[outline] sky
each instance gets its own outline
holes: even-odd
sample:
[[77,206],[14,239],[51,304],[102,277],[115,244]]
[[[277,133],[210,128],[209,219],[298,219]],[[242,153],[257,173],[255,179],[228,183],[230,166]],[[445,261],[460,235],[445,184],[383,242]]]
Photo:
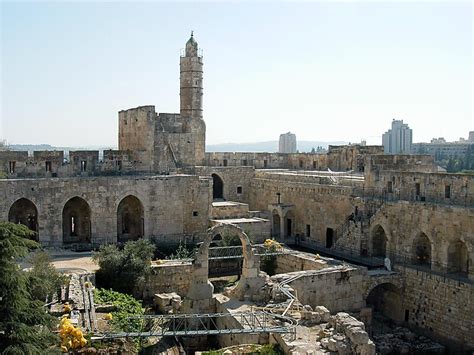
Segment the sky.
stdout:
[[94,2],[90,1],[12,2],[3,1],[0,5],[1,17],[0,138],[16,144],[49,144],[57,146],[118,146],[118,111],[144,105],[155,105],[157,112],[179,112],[179,57],[192,29],[204,55],[204,117],[207,128],[206,144],[277,140],[281,133],[291,131],[301,140],[360,142],[364,138],[370,144],[381,144],[381,136],[390,126],[393,118],[402,119],[413,129],[414,142],[428,141],[435,136],[456,140],[474,130],[473,107],[473,6],[470,1],[374,2],[343,1],[301,2],[256,1],[172,2]]

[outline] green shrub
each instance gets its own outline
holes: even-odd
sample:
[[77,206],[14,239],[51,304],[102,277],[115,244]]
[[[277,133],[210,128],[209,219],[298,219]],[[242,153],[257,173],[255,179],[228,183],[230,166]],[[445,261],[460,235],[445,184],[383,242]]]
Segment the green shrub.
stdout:
[[94,302],[100,304],[111,304],[116,307],[116,311],[112,312],[112,320],[111,322],[114,330],[128,332],[141,330],[141,321],[127,318],[131,316],[137,316],[145,314],[143,309],[140,301],[129,295],[111,290],[101,289],[94,289]]
[[122,250],[115,245],[106,245],[101,247],[98,252],[93,255],[93,260],[99,265],[99,269],[96,273],[96,282],[99,287],[105,288],[129,294],[132,294],[136,285],[145,278],[146,274],[150,271],[151,261],[154,254],[155,247],[149,240],[144,239],[136,241],[126,242]]

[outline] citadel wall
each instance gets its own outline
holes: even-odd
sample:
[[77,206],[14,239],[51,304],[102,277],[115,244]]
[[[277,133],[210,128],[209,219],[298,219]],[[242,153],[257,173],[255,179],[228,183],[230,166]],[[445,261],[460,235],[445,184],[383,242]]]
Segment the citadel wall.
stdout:
[[395,267],[397,271],[403,275],[405,282],[403,297],[403,308],[405,312],[406,321],[411,325],[432,337],[437,338],[441,337],[446,342],[451,343],[462,344],[466,347],[474,348],[474,339],[473,335],[474,323],[474,284],[457,280],[411,268]]
[[42,179],[16,179],[0,180],[0,198],[3,202],[0,206],[0,220],[9,220],[9,212],[13,203],[21,199],[27,199],[36,207],[39,242],[47,246],[61,246],[67,229],[64,216],[66,203],[76,197],[86,209],[79,206],[71,216],[79,220],[81,213],[90,212],[83,217],[89,229],[82,240],[80,234],[76,238],[78,242],[89,242],[95,244],[117,242],[119,232],[119,204],[128,196],[135,196],[142,205],[142,216],[138,216],[143,226],[138,236],[145,236],[156,239],[161,242],[175,242],[187,236],[197,242],[201,234],[207,229],[210,204],[209,196],[210,180],[195,176],[179,175],[175,176],[70,178]]

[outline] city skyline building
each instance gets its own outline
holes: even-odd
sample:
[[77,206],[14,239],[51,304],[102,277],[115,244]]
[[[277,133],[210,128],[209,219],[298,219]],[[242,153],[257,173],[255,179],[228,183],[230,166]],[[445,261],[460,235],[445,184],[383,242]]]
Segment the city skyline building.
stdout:
[[410,154],[412,150],[413,134],[412,129],[409,128],[408,124],[403,123],[403,120],[399,120],[393,119],[392,122],[391,129],[384,133],[382,137],[382,144],[384,147],[384,153],[389,154]]
[[290,132],[286,132],[288,133],[281,134],[279,140],[279,153],[295,153],[297,152],[297,148],[296,135]]

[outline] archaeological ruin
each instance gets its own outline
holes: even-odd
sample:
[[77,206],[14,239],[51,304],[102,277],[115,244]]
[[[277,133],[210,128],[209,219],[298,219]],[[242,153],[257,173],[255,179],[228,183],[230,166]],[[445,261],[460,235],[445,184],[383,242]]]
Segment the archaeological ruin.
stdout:
[[[330,146],[327,153],[279,153],[205,152],[206,128],[203,111],[203,56],[192,34],[180,59],[180,113],[158,113],[150,104],[118,112],[118,150],[94,151],[36,151],[32,154],[20,151],[0,151],[0,220],[23,224],[35,232],[35,238],[43,247],[90,250],[106,244],[122,244],[128,241],[149,239],[159,246],[197,245],[196,254],[193,258],[152,263],[152,272],[136,291],[140,298],[154,303],[162,315],[159,335],[183,338],[185,346],[194,351],[203,350],[209,336],[222,348],[243,344],[277,344],[285,353],[310,354],[469,353],[474,347],[474,175],[438,172],[431,155],[385,155],[382,146]],[[235,287],[218,290],[210,280],[211,274],[226,275],[226,268],[235,266],[236,259],[239,279]],[[240,245],[218,248],[212,243],[226,234],[237,236]],[[169,328],[171,320],[181,322],[182,328]],[[263,268],[272,261],[271,272]]]

